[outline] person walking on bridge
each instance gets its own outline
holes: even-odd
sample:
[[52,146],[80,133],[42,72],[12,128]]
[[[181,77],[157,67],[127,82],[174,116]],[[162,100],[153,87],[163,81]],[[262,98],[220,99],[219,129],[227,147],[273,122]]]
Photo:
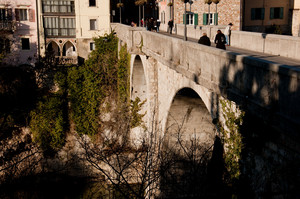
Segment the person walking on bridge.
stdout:
[[226,45],[229,46],[230,44],[231,29],[231,28],[233,24],[231,23],[230,22],[226,28],[225,27],[224,33],[226,40]]
[[172,19],[170,19],[168,23],[168,27],[170,32],[171,35],[172,33],[172,31],[174,24]]
[[225,47],[226,41],[225,35],[220,31],[222,30],[218,30],[217,33],[217,34],[214,41],[216,45],[216,48],[222,49],[226,50],[226,45]]
[[203,37],[202,35],[198,41],[199,44],[208,45],[206,46],[211,46],[211,43],[209,37],[208,38],[206,33],[203,33]]

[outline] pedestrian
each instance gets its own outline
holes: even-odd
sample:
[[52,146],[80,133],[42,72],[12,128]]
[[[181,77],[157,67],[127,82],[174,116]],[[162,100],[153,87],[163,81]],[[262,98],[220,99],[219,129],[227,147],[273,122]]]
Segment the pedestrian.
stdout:
[[222,49],[226,50],[226,45],[225,47],[226,41],[225,35],[220,31],[222,30],[218,30],[214,41],[216,45],[216,48]]
[[204,45],[211,46],[211,43],[209,38],[206,33],[203,33],[203,37],[202,35],[198,41],[198,43]]
[[157,32],[159,32],[159,29],[161,21],[158,19],[157,20]]
[[226,37],[226,43],[228,47],[230,44],[231,29],[231,28],[233,24],[231,23],[229,23],[226,27],[224,31],[225,39]]
[[172,31],[174,24],[172,19],[170,19],[168,23],[168,27],[170,32],[171,35],[172,33]]
[[153,21],[153,30],[156,31],[157,31],[157,20],[155,18]]

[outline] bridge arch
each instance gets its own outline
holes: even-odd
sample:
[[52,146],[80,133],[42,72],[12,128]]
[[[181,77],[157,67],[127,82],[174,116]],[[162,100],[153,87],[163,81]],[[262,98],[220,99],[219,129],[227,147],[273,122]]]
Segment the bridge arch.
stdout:
[[[142,102],[146,100],[140,112],[140,113],[144,113],[149,112],[148,91],[148,73],[145,66],[147,62],[146,61],[146,56],[140,55],[131,55],[130,72],[130,97],[133,101],[134,100],[138,97],[141,101]],[[143,141],[144,135],[143,136],[144,131],[142,127],[137,127],[131,130],[131,134],[134,138],[136,144],[137,144]],[[148,118],[145,115],[143,119],[147,127]]]
[[184,87],[177,90],[173,96],[168,112],[166,120],[165,133],[167,139],[171,142],[176,142],[179,134],[183,140],[189,140],[192,138],[197,138],[202,145],[210,146],[213,144],[216,133],[216,129],[214,124],[212,123],[212,119],[211,115],[210,110],[197,91],[189,87]]
[[131,75],[130,81],[131,89],[131,99],[133,99],[133,100],[137,97],[139,97],[142,101],[146,99],[147,99],[147,92],[148,88],[147,87],[148,83],[147,76],[147,72],[144,67],[145,63],[144,57],[140,55],[134,55],[132,56],[130,73]]

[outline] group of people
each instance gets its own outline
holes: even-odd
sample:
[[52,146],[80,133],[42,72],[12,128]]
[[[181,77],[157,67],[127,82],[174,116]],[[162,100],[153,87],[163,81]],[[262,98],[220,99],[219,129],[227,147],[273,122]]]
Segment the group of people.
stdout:
[[[223,34],[221,30],[217,30],[217,33],[215,37],[214,43],[216,44],[216,48],[222,49],[226,50],[226,46],[229,46],[230,44],[230,39],[232,23],[229,23],[227,27],[226,26],[225,30]],[[199,44],[208,45],[206,46],[211,46],[211,42],[209,38],[206,33],[203,33],[203,34],[198,41]]]
[[[142,28],[144,25],[145,22],[146,29],[149,31],[154,31],[159,32],[160,23],[161,23],[159,19],[157,19],[157,20],[152,17],[150,18],[148,18],[144,21],[142,18],[141,21],[140,20]],[[133,20],[131,23],[132,28],[133,27],[137,27],[137,25]]]
[[144,23],[145,23],[146,27],[147,30],[150,31],[154,31],[159,32],[160,23],[161,23],[159,19],[154,19],[152,16],[151,18],[147,18],[145,22],[143,21],[143,18],[141,21],[142,26],[144,26]]

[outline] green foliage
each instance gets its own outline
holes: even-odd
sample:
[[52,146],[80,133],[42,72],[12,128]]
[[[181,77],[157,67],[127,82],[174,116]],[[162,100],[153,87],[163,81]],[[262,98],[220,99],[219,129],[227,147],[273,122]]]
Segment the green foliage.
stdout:
[[53,94],[49,96],[45,96],[40,102],[38,102],[36,110],[32,111],[31,116],[31,120],[30,125],[32,133],[33,133],[34,139],[40,146],[44,152],[45,155],[52,155],[52,153],[60,149],[64,145],[65,141],[65,130],[66,122],[63,111],[64,109],[64,105],[61,95]]
[[[130,107],[129,100],[130,55],[127,52],[127,46],[122,46],[118,55],[118,39],[113,32],[100,38],[94,38],[96,48],[91,54],[89,58],[84,65],[71,67],[65,67],[57,68],[56,74],[53,82],[58,88],[55,93],[51,93],[42,98],[41,102],[39,102],[36,110],[32,112],[32,117],[31,126],[35,139],[40,145],[44,151],[56,151],[64,145],[65,132],[68,130],[69,118],[75,125],[76,132],[80,135],[86,135],[93,136],[101,133],[102,124],[101,117],[103,114],[108,113],[115,117],[114,121],[130,121],[125,118],[132,118],[132,126],[141,125],[143,116],[138,113],[141,108],[140,100],[135,100]],[[115,115],[110,112],[115,111]]]
[[140,98],[137,97],[134,101],[131,101],[130,108],[131,117],[130,126],[132,128],[139,126],[141,126],[143,122],[143,118],[146,113],[142,113],[142,114],[139,113],[142,107],[145,103],[146,101],[141,102]]
[[129,91],[130,83],[129,79],[130,77],[130,65],[129,67],[130,60],[130,56],[127,52],[127,46],[125,43],[125,45],[121,47],[119,54],[118,69],[118,93],[120,102],[122,102],[126,103],[128,100],[128,96],[130,95]]
[[237,112],[232,111],[232,105],[230,101],[226,100],[221,100],[221,101],[223,116],[225,120],[225,127],[220,129],[222,133],[225,150],[225,164],[231,180],[234,180],[239,179],[240,173],[240,164],[239,162],[241,158],[242,147],[243,147],[242,141],[242,137],[240,133],[240,129],[243,121],[244,113],[244,112],[237,113]]

